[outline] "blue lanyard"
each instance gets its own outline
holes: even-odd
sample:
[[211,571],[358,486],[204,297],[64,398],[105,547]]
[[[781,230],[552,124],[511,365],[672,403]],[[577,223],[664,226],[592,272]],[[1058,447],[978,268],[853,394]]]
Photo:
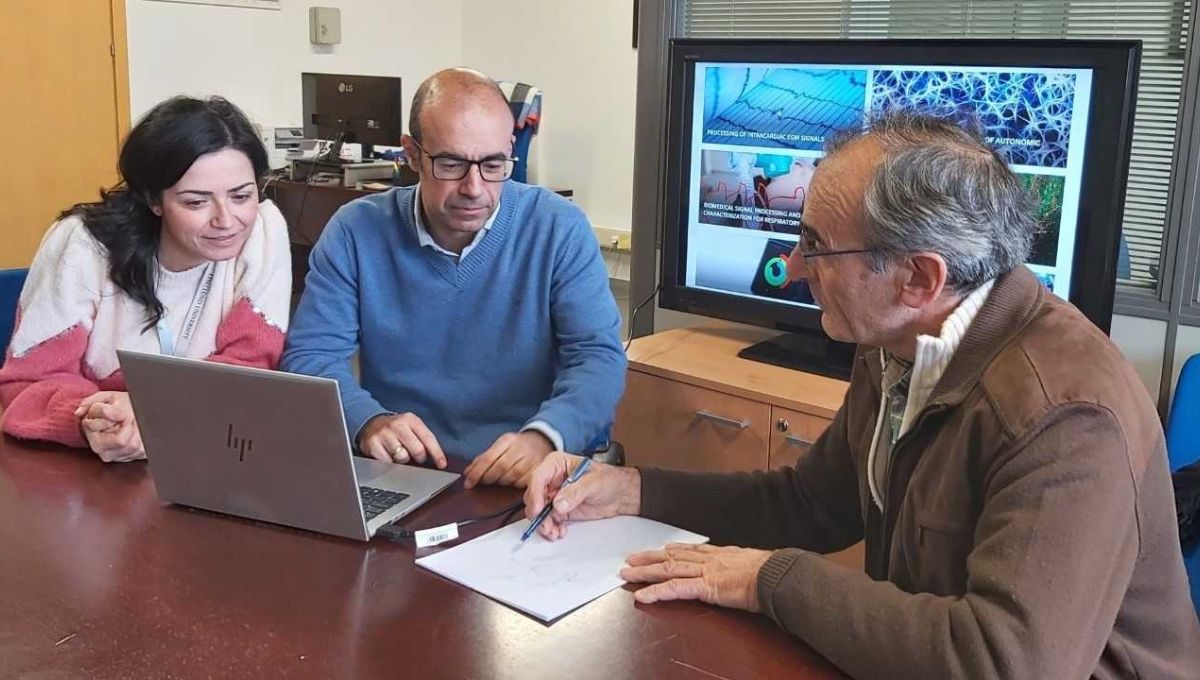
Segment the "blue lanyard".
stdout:
[[160,318],[156,325],[161,355],[181,356],[186,349],[193,333],[200,314],[209,295],[215,274],[215,263],[210,262],[206,265],[206,270],[194,295],[181,332],[180,344],[177,348],[174,342],[172,333],[165,318]]

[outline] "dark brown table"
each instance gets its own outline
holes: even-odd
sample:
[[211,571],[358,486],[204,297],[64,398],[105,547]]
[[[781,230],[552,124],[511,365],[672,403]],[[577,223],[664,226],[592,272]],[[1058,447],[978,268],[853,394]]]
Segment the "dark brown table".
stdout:
[[[635,604],[630,587],[613,591],[549,626],[415,566],[413,546],[377,539],[367,544],[161,504],[144,463],[104,464],[87,452],[20,443],[4,436],[0,442],[0,678],[520,678],[704,678],[841,677],[832,666],[763,617],[694,603]],[[520,497],[511,489],[462,490],[461,482],[409,517],[406,526],[420,528],[501,509]],[[497,528],[495,519],[467,529],[467,538]]]

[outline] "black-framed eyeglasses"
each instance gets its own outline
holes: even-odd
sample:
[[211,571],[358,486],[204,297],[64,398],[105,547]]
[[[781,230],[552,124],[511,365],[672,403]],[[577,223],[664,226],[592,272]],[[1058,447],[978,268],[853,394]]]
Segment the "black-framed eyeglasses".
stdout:
[[466,177],[472,166],[477,166],[482,179],[489,182],[503,182],[510,178],[513,172],[514,165],[518,158],[498,157],[490,157],[478,160],[471,160],[450,154],[430,155],[414,137],[413,142],[423,155],[429,158],[434,178],[447,181],[454,181],[461,180]]
[[838,255],[884,252],[883,249],[873,248],[838,250],[821,250],[816,240],[809,232],[809,226],[801,221],[798,236],[799,238],[796,249],[804,259]]

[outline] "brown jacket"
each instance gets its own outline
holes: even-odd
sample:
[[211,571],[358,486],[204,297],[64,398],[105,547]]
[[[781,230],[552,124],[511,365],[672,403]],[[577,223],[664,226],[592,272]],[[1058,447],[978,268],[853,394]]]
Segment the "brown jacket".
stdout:
[[[710,535],[714,543],[778,549],[758,574],[758,597],[761,610],[844,670],[857,677],[1018,678],[1200,678],[1200,624],[1190,599],[1180,551],[1162,429],[1143,385],[1112,342],[1075,309],[1047,292],[1024,267],[999,279],[912,428],[896,442],[883,513],[872,502],[867,485],[867,457],[880,403],[881,369],[878,349],[860,352],[844,403],[829,428],[792,470],[728,475],[643,470],[642,514]],[[818,556],[866,539],[867,574],[846,570]]]

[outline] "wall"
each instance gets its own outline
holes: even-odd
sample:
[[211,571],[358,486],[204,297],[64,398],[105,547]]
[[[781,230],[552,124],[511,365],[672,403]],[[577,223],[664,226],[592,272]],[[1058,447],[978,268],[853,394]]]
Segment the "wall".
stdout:
[[542,185],[575,189],[575,199],[595,225],[626,231],[630,230],[632,207],[632,173],[637,51],[632,48],[633,0],[528,0],[515,4],[479,0],[462,0],[463,27],[462,44],[464,65],[481,70],[497,79],[522,81],[540,87],[544,93],[544,122],[534,142],[535,181]]
[[[224,95],[245,110],[255,122],[266,127],[301,124],[301,71],[401,76],[407,120],[408,101],[421,80],[434,71],[462,59],[462,0],[322,0],[318,4],[285,0],[280,11],[135,0],[127,0],[131,109],[134,120],[159,101],[177,93]],[[337,46],[314,46],[308,41],[308,8],[310,4],[341,8],[342,43]]]
[[627,233],[631,221],[636,52],[632,47],[632,1],[528,0],[518,7],[482,0],[322,0],[321,5],[341,7],[343,43],[329,48],[308,43],[307,3],[283,2],[283,9],[274,11],[141,0],[127,0],[131,107],[135,119],[160,100],[177,93],[225,95],[243,108],[258,124],[270,127],[300,123],[300,74],[304,70],[399,76],[404,79],[405,107],[420,80],[442,67],[467,65],[500,79],[516,79],[544,89],[544,122],[533,146],[533,179],[543,185],[573,188],[577,201],[595,224]]
[[1157,403],[1161,376],[1164,345],[1166,335],[1166,322],[1157,320],[1128,316],[1114,315],[1110,331],[1110,336],[1126,358],[1130,361],[1150,393],[1152,400]]

